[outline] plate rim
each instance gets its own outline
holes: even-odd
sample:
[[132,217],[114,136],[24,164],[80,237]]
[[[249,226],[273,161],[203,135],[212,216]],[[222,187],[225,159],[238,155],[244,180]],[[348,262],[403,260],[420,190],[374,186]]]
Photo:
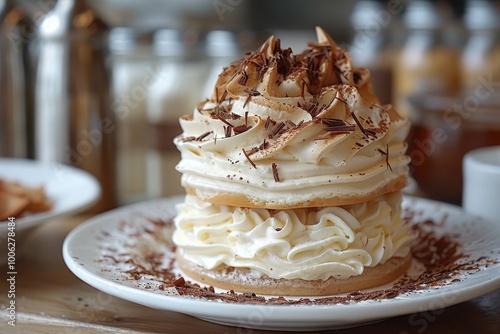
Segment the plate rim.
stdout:
[[[34,159],[25,159],[0,157],[0,166],[3,164],[28,166],[34,170],[42,168],[49,171],[54,168],[68,172],[70,176],[78,179],[86,183],[90,187],[84,200],[78,201],[64,210],[56,211],[50,211],[38,213],[19,218],[16,218],[16,231],[19,232],[35,226],[44,221],[71,215],[85,210],[90,207],[98,201],[102,194],[102,190],[96,177],[86,171],[76,167],[56,162],[47,163]],[[7,231],[8,225],[8,220],[0,221],[0,232]],[[2,173],[1,177],[5,178]],[[45,188],[48,185],[44,184]]]
[[[157,199],[136,203],[111,210],[92,217],[76,227],[65,238],[62,249],[64,261],[72,273],[87,284],[99,290],[121,299],[130,301],[151,308],[188,314],[204,320],[221,323],[230,324],[230,321],[220,322],[219,319],[236,320],[250,308],[262,307],[272,313],[270,320],[291,323],[309,324],[313,322],[319,325],[323,324],[327,327],[316,326],[316,328],[336,328],[331,326],[334,320],[344,319],[351,312],[353,307],[366,313],[370,313],[372,317],[364,317],[372,320],[383,319],[407,314],[444,308],[487,294],[500,288],[500,275],[473,285],[464,286],[457,291],[453,284],[441,287],[434,293],[423,294],[418,292],[409,295],[405,294],[397,298],[346,304],[308,305],[289,305],[237,303],[229,303],[221,301],[205,300],[197,297],[164,295],[155,292],[125,285],[108,279],[87,268],[75,258],[72,249],[72,243],[84,231],[101,226],[102,222],[111,219],[135,208],[158,203],[177,203],[182,196],[177,196]],[[472,218],[476,218],[489,224],[493,222],[465,212],[462,208],[451,204],[405,195],[405,201],[419,202],[423,205],[438,205],[443,207],[445,211],[458,210],[465,213]],[[446,301],[432,305],[428,302],[453,293],[457,297],[450,301]],[[304,311],[308,311],[307,319],[295,317]],[[251,328],[272,329],[264,321],[264,326],[251,326]],[[335,316],[326,318],[324,312],[334,312]],[[147,295],[150,302],[146,303],[139,301]],[[407,300],[415,295],[419,297],[411,302]],[[312,313],[308,310],[323,310],[323,312]],[[123,296],[123,291],[129,296]],[[201,308],[203,312],[195,311]],[[232,315],[223,317],[226,313]],[[363,320],[364,323],[371,320]]]

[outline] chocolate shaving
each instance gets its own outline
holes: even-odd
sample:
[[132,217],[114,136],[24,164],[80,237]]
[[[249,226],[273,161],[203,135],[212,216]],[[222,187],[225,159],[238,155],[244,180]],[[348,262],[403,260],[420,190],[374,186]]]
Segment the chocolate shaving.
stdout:
[[249,127],[244,124],[243,124],[241,125],[240,125],[233,127],[233,130],[236,135],[239,134],[240,134],[250,129],[252,127]]
[[321,118],[321,122],[326,125],[329,126],[333,127],[338,126],[344,126],[346,125],[345,121],[340,119],[328,117],[324,117],[326,118]]
[[216,118],[220,120],[231,128],[233,127],[233,125],[227,121],[227,120],[222,117],[222,115],[218,114],[214,114],[215,118]]
[[252,148],[247,152],[246,152],[248,156],[249,156],[259,151],[259,148],[258,147],[254,147]]
[[241,116],[235,113],[231,112],[229,115],[231,119],[236,120],[241,118]]
[[245,61],[245,63],[250,63],[256,66],[257,68],[257,74],[256,78],[262,82],[264,76],[267,70],[268,66],[268,62],[266,56],[261,52],[252,52],[254,53],[250,53],[248,57]]
[[319,105],[318,101],[315,97],[310,103],[307,108],[308,113],[314,118],[315,117],[323,111],[327,107],[325,104]]
[[366,135],[367,135],[367,132],[362,125],[357,117],[354,113],[354,112],[351,111],[350,113],[353,119],[356,123],[360,129],[363,134]]
[[381,154],[385,156],[385,161],[388,169],[390,169],[392,173],[393,171],[393,170],[389,162],[389,148],[387,143],[386,145],[386,149],[385,153],[382,149],[378,148],[377,151],[381,153]]
[[283,80],[285,78],[292,72],[295,62],[294,58],[292,56],[292,52],[291,48],[283,50],[279,47],[280,41],[278,38],[275,45],[277,48],[275,54],[275,60],[277,64],[277,71]]
[[390,166],[389,159],[389,147],[387,143],[386,146],[386,162],[387,166],[391,171],[392,173],[393,171],[391,164]]
[[347,102],[344,100],[336,96],[335,96],[333,100],[332,98],[332,101],[336,99],[337,100],[338,100],[347,106],[348,106]]
[[314,98],[307,107],[307,112],[313,117],[315,117],[319,112],[318,110],[319,104],[316,98]]
[[243,108],[245,108],[250,101],[252,96],[250,95],[248,95],[245,100],[244,105],[243,103]]
[[242,151],[245,157],[253,167],[254,168],[256,169],[257,168],[255,163],[251,160],[249,156],[245,150],[246,149],[242,149]]
[[184,287],[186,282],[185,281],[184,276],[183,278],[182,276],[177,279],[176,279],[171,283],[176,287]]
[[260,92],[255,89],[245,89],[244,91],[250,96],[257,96],[261,95]]
[[371,129],[365,129],[367,135],[371,136],[376,137],[377,134],[376,131],[375,131]]
[[355,131],[355,125],[348,124],[343,121],[344,120],[333,118],[322,118],[321,120],[323,124],[327,125],[326,126],[325,130],[329,132],[335,133],[339,134],[348,133]]
[[241,75],[238,81],[238,84],[243,85],[245,85],[248,79],[248,75],[246,71],[245,70],[244,68],[241,72]]
[[325,130],[332,133],[342,134],[347,133],[351,133],[356,130],[354,125],[343,125],[345,126],[326,127]]
[[189,137],[184,137],[181,139],[183,143],[184,142],[188,142],[197,140],[197,137],[191,136],[187,136]]
[[307,68],[307,73],[310,84],[307,89],[313,94],[319,93],[321,89],[321,85],[320,76],[321,68],[325,61],[331,59],[332,48],[328,45],[313,43],[309,43],[310,49],[306,50],[300,55],[296,57],[298,61],[305,61]]
[[214,132],[212,131],[208,131],[204,133],[197,137],[196,138],[195,140],[197,141],[201,141],[206,137],[212,133]]
[[259,144],[259,150],[263,150],[266,149],[266,148],[268,144],[266,141],[266,140],[265,138],[260,146]]
[[284,129],[285,125],[285,123],[283,122],[279,122],[281,123],[276,124],[273,129],[272,129],[268,135],[268,138],[271,139],[277,135]]
[[271,124],[275,125],[276,123],[276,121],[271,118],[272,117],[268,116],[265,123],[265,129],[267,130]]
[[246,89],[244,90],[248,95],[244,103],[243,108],[248,104],[251,99],[251,97],[257,96],[261,95],[259,94],[261,93],[254,89]]
[[276,182],[280,182],[280,179],[277,167],[277,164],[276,163],[272,163],[272,167],[273,177],[275,181]]
[[232,127],[228,126],[227,127],[225,126],[223,127],[224,129],[225,136],[226,138],[231,137],[232,133]]
[[355,85],[357,85],[359,82],[361,78],[361,74],[358,72],[354,71],[353,74],[353,80]]

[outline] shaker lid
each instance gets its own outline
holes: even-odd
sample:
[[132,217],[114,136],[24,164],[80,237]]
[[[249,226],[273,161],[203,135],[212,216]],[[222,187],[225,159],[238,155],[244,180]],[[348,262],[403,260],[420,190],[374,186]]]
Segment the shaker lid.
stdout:
[[469,0],[466,5],[466,10],[464,18],[465,25],[472,30],[483,30],[496,29],[500,28],[500,13],[497,6],[493,1],[481,0]]
[[71,32],[77,31],[91,34],[106,30],[108,27],[106,23],[98,17],[97,12],[91,7],[87,5],[85,1],[77,0],[59,0],[52,10],[40,19],[38,26],[38,32],[40,37],[45,38],[56,38],[64,36]]

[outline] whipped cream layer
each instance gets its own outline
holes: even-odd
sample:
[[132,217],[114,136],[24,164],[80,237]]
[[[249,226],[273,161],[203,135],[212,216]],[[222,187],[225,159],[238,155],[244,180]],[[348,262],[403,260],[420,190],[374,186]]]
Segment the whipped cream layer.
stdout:
[[332,276],[341,279],[362,274],[365,268],[382,264],[392,257],[406,257],[410,251],[410,244],[413,239],[409,232],[410,226],[401,217],[401,192],[396,192],[381,196],[370,202],[340,207],[310,208],[287,210],[270,210],[233,207],[208,203],[200,200],[196,196],[187,195],[184,203],[177,205],[178,214],[174,220],[176,229],[172,238],[184,258],[209,270],[215,269],[220,265],[249,268],[254,277],[265,275],[272,278],[315,280],[325,280]]
[[381,106],[372,91],[367,70],[353,68],[347,53],[335,44],[322,30],[318,30],[318,43],[312,45],[301,54],[295,56],[290,49],[282,50],[277,39],[271,37],[259,50],[236,62],[222,72],[210,99],[199,104],[192,115],[181,118],[180,123],[183,133],[174,140],[183,157],[177,167],[182,174],[183,187],[194,189],[199,198],[210,201],[219,194],[232,194],[245,197],[254,203],[253,207],[265,206],[276,208],[315,206],[318,198],[344,197],[353,199],[348,204],[361,202],[363,196],[380,192],[384,186],[407,175],[409,159],[406,155],[406,138],[410,125],[408,120],[402,117],[389,105]]

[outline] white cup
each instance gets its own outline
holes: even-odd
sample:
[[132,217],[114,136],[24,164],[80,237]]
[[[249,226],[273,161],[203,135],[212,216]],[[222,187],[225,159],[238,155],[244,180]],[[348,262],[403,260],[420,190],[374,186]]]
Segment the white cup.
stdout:
[[464,156],[463,163],[463,197],[462,204],[464,209],[469,212],[500,223],[500,146],[490,146],[473,150],[469,152]]

